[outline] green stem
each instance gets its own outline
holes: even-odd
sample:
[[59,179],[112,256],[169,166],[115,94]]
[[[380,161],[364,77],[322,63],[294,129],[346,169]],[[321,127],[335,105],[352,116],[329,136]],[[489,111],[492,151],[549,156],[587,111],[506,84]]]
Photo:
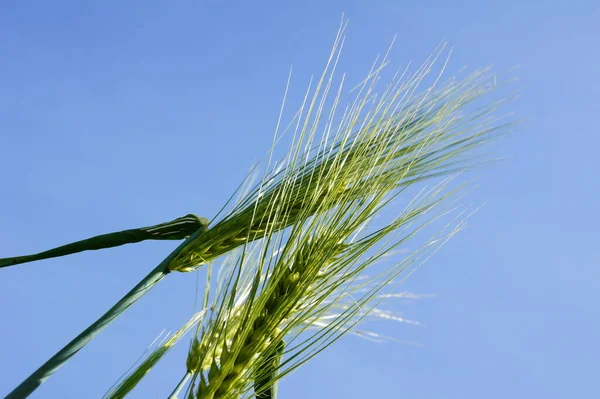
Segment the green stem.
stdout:
[[179,393],[184,386],[192,375],[192,372],[188,370],[184,376],[181,380],[177,385],[171,394],[168,398],[169,399],[176,399],[179,394]]
[[279,340],[275,345],[275,350],[270,353],[267,353],[265,357],[259,361],[255,376],[254,386],[256,399],[277,399],[277,387],[278,383],[277,379],[279,372],[279,368],[284,350],[285,344],[283,340]]
[[139,242],[146,240],[180,240],[185,238],[203,226],[208,224],[207,220],[191,214],[185,216],[163,224],[100,235],[68,244],[35,254],[29,255],[6,258],[0,258],[0,268],[40,260],[64,256],[89,250],[96,250],[114,247]]
[[9,394],[5,399],[22,399],[27,397],[39,387],[43,383],[59,368],[88,343],[109,324],[134,303],[144,295],[169,273],[169,263],[190,243],[206,230],[205,224],[180,245],[139,283],[108,311],[96,321],[64,347],[33,373]]

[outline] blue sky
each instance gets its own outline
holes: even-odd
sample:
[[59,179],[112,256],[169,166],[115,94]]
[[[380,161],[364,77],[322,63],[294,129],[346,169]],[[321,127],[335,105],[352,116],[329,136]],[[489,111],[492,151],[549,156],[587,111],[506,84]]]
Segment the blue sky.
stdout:
[[[486,206],[470,220],[470,226],[406,282],[404,289],[437,297],[397,305],[406,316],[423,322],[427,327],[381,326],[383,332],[421,345],[372,344],[352,337],[344,339],[281,383],[280,397],[357,398],[369,397],[454,398],[596,397],[600,326],[597,307],[600,258],[596,241],[599,218],[596,150],[600,144],[596,120],[600,106],[600,5],[591,1],[462,1],[316,1],[290,2],[260,1],[1,2],[0,16],[0,256],[30,253],[92,235],[161,222],[192,212],[208,218],[215,214],[252,165],[269,147],[290,65],[294,66],[292,97],[298,99],[310,76],[322,68],[343,12],[350,20],[341,71],[357,82],[376,55],[384,51],[396,33],[392,65],[421,61],[444,39],[455,48],[449,69],[492,65],[501,73],[517,65],[523,95],[510,109],[528,120],[518,132],[492,146],[493,153],[509,158],[499,166],[478,172],[478,187],[468,201]],[[146,243],[0,270],[0,373],[0,394],[9,392],[17,383],[104,312],[173,248],[173,243]],[[177,329],[192,313],[196,279],[186,274],[171,275],[99,336],[34,394],[36,398],[98,398],[163,329]],[[183,371],[185,345],[180,345],[130,397],[164,397]]]

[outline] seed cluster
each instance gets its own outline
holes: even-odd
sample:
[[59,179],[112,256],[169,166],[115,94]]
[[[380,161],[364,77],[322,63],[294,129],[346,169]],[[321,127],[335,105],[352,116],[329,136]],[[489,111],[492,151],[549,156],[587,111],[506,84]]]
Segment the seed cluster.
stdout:
[[[270,214],[274,195],[261,201],[258,205],[257,213],[252,206],[230,219],[201,234],[178,254],[169,264],[169,271],[189,272],[195,270],[198,266],[206,263],[230,251],[248,241],[253,241],[264,237],[267,233],[283,229],[297,222],[298,217],[302,214],[308,216],[317,211],[331,194],[331,190],[325,190],[313,201],[307,201],[302,192],[292,189],[297,192],[290,204],[281,214],[280,218],[275,221],[263,216]],[[334,195],[338,198],[348,189],[345,187],[335,190]],[[248,223],[242,223],[247,220],[255,220],[248,228]],[[331,204],[335,202],[330,199],[327,203]],[[309,193],[312,189],[306,188]],[[238,227],[243,224],[246,227]]]
[[[227,223],[198,236],[189,246],[185,248],[173,259],[169,265],[169,270],[173,271],[186,272],[193,271],[200,265],[207,263],[245,243],[248,240],[252,241],[264,237],[267,226],[263,226],[257,223],[249,228],[237,229],[228,227],[234,223]],[[280,228],[286,227],[285,225]]]
[[[280,275],[275,286],[265,295],[268,295],[261,312],[253,319],[251,328],[240,327],[245,331],[245,336],[237,335],[230,346],[232,348],[236,346],[236,338],[245,340],[236,354],[225,344],[222,345],[219,366],[213,361],[206,377],[200,372],[200,382],[196,395],[196,399],[223,399],[247,386],[247,372],[249,368],[265,362],[255,361],[261,357],[271,357],[281,345],[282,335],[281,327],[296,308],[298,300],[306,286],[302,283],[311,280],[306,274],[317,273],[322,267],[309,269],[311,252],[315,244],[308,244],[297,251],[291,268],[282,264]],[[329,260],[322,263],[324,267],[346,247],[342,244],[338,244]],[[198,353],[203,350],[193,351],[189,354]],[[197,359],[194,364],[199,364]]]

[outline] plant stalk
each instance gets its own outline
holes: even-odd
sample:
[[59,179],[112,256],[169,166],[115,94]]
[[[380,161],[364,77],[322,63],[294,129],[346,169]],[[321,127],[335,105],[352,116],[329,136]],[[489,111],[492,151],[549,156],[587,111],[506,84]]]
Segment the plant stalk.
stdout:
[[255,397],[257,399],[277,399],[278,382],[277,377],[279,373],[279,367],[281,363],[281,359],[283,355],[285,344],[283,340],[279,340],[275,345],[275,349],[274,353],[269,354],[268,357],[260,360],[256,374],[254,383]]
[[100,332],[128,308],[144,295],[159,282],[169,273],[169,264],[185,247],[199,236],[206,231],[206,226],[204,225],[191,235],[181,244],[141,281],[107,312],[59,351],[34,372],[10,393],[4,399],[21,399],[26,398],[32,393],[54,373],[59,368],[63,365],[74,355],[92,340]]
[[178,399],[178,397],[179,393],[192,375],[191,371],[187,370],[186,374],[184,376],[181,380],[177,385],[171,394],[168,398],[169,399]]

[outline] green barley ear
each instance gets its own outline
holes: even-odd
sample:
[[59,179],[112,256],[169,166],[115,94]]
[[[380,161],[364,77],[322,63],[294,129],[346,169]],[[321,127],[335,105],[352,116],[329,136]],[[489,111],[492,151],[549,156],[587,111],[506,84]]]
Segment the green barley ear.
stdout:
[[[346,240],[362,229],[361,225],[381,210],[381,203],[377,198],[357,209],[340,210],[346,217],[323,217],[312,226],[298,227],[298,237],[292,232],[287,241],[272,247],[262,246],[269,254],[250,259],[242,252],[241,259],[224,272],[233,276],[248,273],[255,276],[246,287],[230,280],[233,290],[220,293],[230,297],[222,300],[214,318],[209,320],[201,340],[208,346],[201,351],[203,370],[194,374],[192,381],[199,381],[195,394],[196,399],[218,399],[247,397],[252,386],[258,399],[273,394],[271,388],[282,377],[305,362],[356,324],[357,313],[369,314],[374,309],[368,305],[380,290],[387,286],[406,268],[427,257],[456,232],[454,228],[442,235],[434,236],[430,243],[372,279],[361,282],[361,273],[394,248],[410,239],[421,229],[445,214],[434,211],[453,197],[454,190],[444,194],[447,183],[436,187],[408,205],[404,212],[389,223],[359,238]],[[339,315],[319,326],[315,322],[347,296],[352,296],[356,306],[343,309]],[[283,337],[289,337],[290,359],[280,363]],[[307,325],[315,323],[317,332],[307,337],[302,335]],[[418,219],[429,214],[434,214],[422,226],[410,227]],[[381,249],[375,246],[383,242]]]
[[[270,234],[304,222],[314,215],[325,212],[333,206],[347,206],[356,200],[370,196],[367,188],[373,185],[385,186],[387,193],[425,180],[451,174],[472,166],[473,161],[464,155],[506,131],[510,124],[504,125],[493,119],[493,111],[503,101],[497,101],[478,107],[472,103],[496,89],[496,78],[489,75],[487,70],[477,71],[463,80],[451,79],[440,84],[437,76],[434,85],[420,94],[414,94],[431,70],[441,52],[435,54],[411,77],[396,76],[374,104],[376,82],[380,79],[386,60],[375,66],[361,86],[356,99],[348,108],[334,127],[343,80],[337,93],[331,99],[330,89],[344,36],[340,33],[337,38],[326,69],[317,84],[311,99],[304,104],[299,112],[304,117],[297,121],[292,148],[284,160],[282,170],[274,168],[225,216],[217,219],[213,226],[180,251],[167,267],[172,271],[188,272],[244,244],[258,240]],[[323,105],[333,100],[333,109],[326,112]],[[318,129],[326,130],[320,140],[315,139]]]
[[126,230],[97,236],[58,247],[42,252],[36,254],[7,258],[0,258],[0,267],[5,267],[35,261],[47,259],[69,255],[84,251],[104,249],[129,244],[140,242],[146,240],[183,240],[202,227],[208,226],[208,220],[189,213],[188,215],[178,218],[172,221],[152,226]]
[[[418,94],[418,89],[440,55],[436,53],[413,75],[397,74],[381,94],[374,91],[385,61],[375,66],[358,91],[356,99],[339,118],[335,117],[341,90],[331,100],[326,97],[333,78],[326,73],[318,82],[315,91],[300,111],[292,147],[282,169],[267,174],[260,184],[228,214],[183,251],[169,267],[173,270],[191,270],[223,253],[243,244],[239,258],[223,272],[214,313],[197,339],[207,345],[201,352],[201,369],[191,377],[196,399],[231,399],[268,392],[268,386],[303,364],[370,315],[388,316],[377,309],[383,290],[395,284],[403,272],[424,262],[463,226],[464,214],[453,208],[463,187],[451,188],[452,179],[471,166],[470,152],[505,132],[511,126],[492,117],[500,102],[477,103],[495,90],[497,79],[486,70],[478,71],[461,80],[453,78],[444,82],[434,76],[433,86]],[[381,270],[372,266],[438,221],[450,216],[454,218],[419,249]],[[411,191],[427,180],[437,178],[443,179],[399,209],[398,204]],[[285,339],[287,356],[280,364],[270,363],[276,345]],[[335,65],[339,54],[335,49],[329,63]],[[323,111],[329,99],[334,105],[331,111]],[[249,251],[256,248],[258,255],[252,259]],[[322,138],[316,139],[318,130],[323,130]],[[334,49],[343,41],[339,35]]]

